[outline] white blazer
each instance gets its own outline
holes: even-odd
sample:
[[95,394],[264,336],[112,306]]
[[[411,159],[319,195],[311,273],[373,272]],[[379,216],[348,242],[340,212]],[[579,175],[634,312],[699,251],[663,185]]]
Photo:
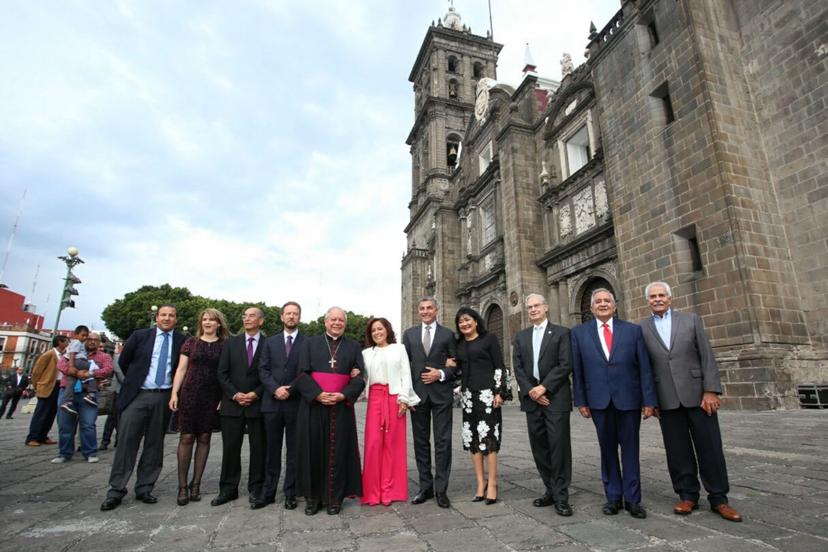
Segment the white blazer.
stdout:
[[[398,402],[411,406],[419,405],[420,399],[413,390],[409,361],[405,346],[394,343],[382,348],[372,347],[363,350],[363,357],[367,374],[367,384],[365,390],[366,398],[368,395],[370,386],[375,383],[385,384],[389,385],[389,394],[398,396]],[[382,373],[382,362],[384,358],[386,373]],[[385,382],[383,376],[388,377]]]

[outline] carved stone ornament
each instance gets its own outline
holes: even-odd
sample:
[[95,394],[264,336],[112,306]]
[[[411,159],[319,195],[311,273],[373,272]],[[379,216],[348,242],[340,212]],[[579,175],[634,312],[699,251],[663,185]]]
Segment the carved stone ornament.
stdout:
[[594,192],[595,196],[595,215],[599,218],[603,218],[607,216],[609,210],[608,207],[608,201],[605,181],[602,180],[595,184]]
[[592,190],[589,187],[574,196],[576,233],[580,234],[592,227],[595,226],[594,207],[592,196]]
[[568,237],[572,232],[572,225],[570,205],[566,204],[560,207],[558,219],[559,221],[559,231],[561,239]]
[[518,296],[516,292],[512,291],[510,295],[510,304],[515,307],[518,303]]
[[560,61],[561,65],[561,74],[562,78],[566,76],[574,71],[574,66],[571,55],[568,53],[563,53],[562,57]]
[[489,104],[489,89],[495,84],[494,80],[487,78],[481,78],[478,83],[476,89],[475,114],[476,119],[481,125],[485,120],[487,115]]

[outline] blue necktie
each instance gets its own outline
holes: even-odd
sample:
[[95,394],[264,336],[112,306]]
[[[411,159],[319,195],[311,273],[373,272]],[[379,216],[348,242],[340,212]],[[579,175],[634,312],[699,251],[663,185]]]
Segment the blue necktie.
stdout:
[[166,381],[166,373],[168,357],[169,337],[169,333],[163,331],[163,339],[161,349],[159,353],[157,368],[155,376],[155,383],[158,388],[162,388]]

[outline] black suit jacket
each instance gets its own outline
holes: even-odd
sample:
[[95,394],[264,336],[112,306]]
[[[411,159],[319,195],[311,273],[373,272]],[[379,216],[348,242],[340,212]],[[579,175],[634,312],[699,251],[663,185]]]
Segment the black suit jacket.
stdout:
[[[456,343],[452,332],[438,323],[437,325],[428,356],[426,354],[422,344],[422,323],[408,329],[404,332],[402,342],[406,349],[409,359],[414,392],[424,401],[428,400],[437,404],[442,404],[453,401],[453,391],[456,368],[450,368],[446,366],[447,359],[456,357]],[[444,381],[426,385],[421,379],[421,374],[425,371],[426,367],[444,370],[445,377]]]
[[[258,369],[261,382],[264,388],[261,407],[261,412],[275,412],[282,408],[298,408],[298,394],[293,387],[298,373],[298,365],[300,353],[300,348],[305,339],[303,333],[297,333],[291,349],[290,355],[286,356],[284,332],[280,333],[264,340],[264,348],[260,357]],[[285,400],[278,400],[273,397],[277,388],[289,384],[291,397]]]
[[[116,406],[119,411],[123,411],[139,392],[149,372],[157,331],[156,327],[134,331],[127,341],[117,362],[125,375],[117,399]],[[187,336],[174,329],[172,333],[171,362],[171,382],[174,379],[180,356],[180,350]]]
[[[247,362],[247,334],[244,332],[229,339],[222,351],[217,370],[217,377],[222,390],[222,397],[220,415],[229,416],[261,417],[261,398],[264,392],[264,388],[260,379],[258,367],[263,350],[265,338],[264,334],[260,335],[259,342],[250,367]],[[243,407],[231,398],[237,393],[246,393],[254,391],[259,398],[247,407]]]
[[522,412],[533,412],[541,406],[529,397],[529,390],[541,383],[547,390],[546,395],[550,402],[549,409],[555,411],[571,411],[572,401],[570,381],[571,368],[570,357],[570,332],[567,328],[547,322],[540,348],[538,363],[540,381],[534,377],[533,326],[520,331],[513,342],[513,367],[519,387],[519,395]]
[[5,393],[11,396],[21,396],[23,392],[28,386],[30,382],[29,375],[23,374],[19,384],[17,382],[17,374],[15,372],[6,378],[5,382],[7,387]]

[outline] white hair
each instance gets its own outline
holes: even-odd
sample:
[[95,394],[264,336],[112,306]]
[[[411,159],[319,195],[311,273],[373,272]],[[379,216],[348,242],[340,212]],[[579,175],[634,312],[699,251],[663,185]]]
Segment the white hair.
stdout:
[[536,298],[540,299],[541,303],[545,305],[548,304],[545,297],[542,295],[538,293],[531,293],[526,296],[525,303],[529,304],[528,303],[532,298]]
[[332,312],[336,310],[341,311],[346,318],[347,320],[347,315],[345,311],[345,310],[340,307],[336,306],[331,306],[326,312],[324,318],[326,322],[332,313]]
[[649,298],[650,292],[652,287],[656,286],[660,286],[664,288],[668,297],[672,298],[672,293],[670,285],[665,282],[661,281],[656,281],[648,284],[645,288],[644,292],[644,296],[645,300]]
[[593,306],[594,304],[594,300],[595,296],[599,293],[604,292],[609,294],[614,305],[616,304],[616,300],[614,294],[609,290],[605,288],[596,288],[591,294],[590,301],[590,305]]

